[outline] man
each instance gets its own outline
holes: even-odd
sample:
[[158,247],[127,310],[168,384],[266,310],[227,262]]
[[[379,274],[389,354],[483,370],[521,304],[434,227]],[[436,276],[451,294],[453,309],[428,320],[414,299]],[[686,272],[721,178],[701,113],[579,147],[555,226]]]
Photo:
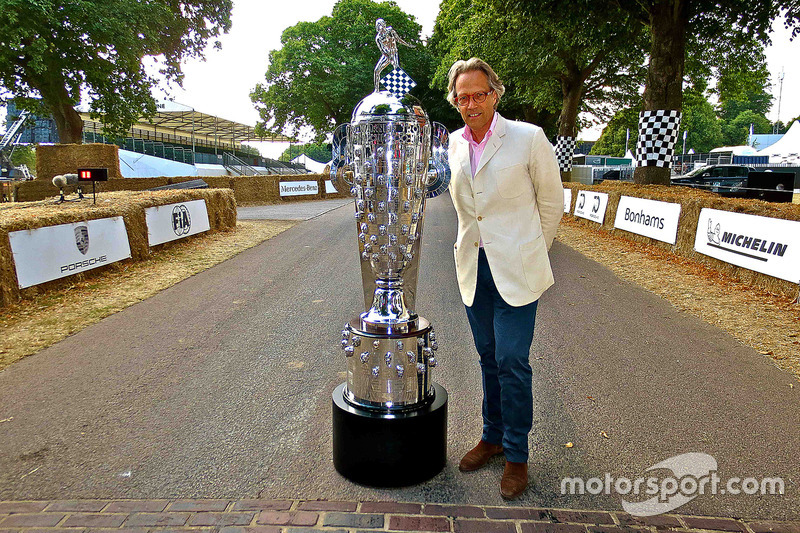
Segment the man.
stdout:
[[457,61],[449,71],[448,101],[458,108],[466,126],[452,134],[449,155],[452,177],[449,188],[460,223],[454,251],[459,287],[480,360],[483,386],[483,433],[479,444],[462,458],[459,469],[465,472],[480,469],[495,455],[503,453],[507,459],[499,491],[505,499],[515,499],[528,485],[528,435],[532,426],[532,372],[529,362],[538,298],[554,282],[548,255],[563,212],[563,192],[558,165],[552,147],[539,127],[526,123],[506,120],[495,111],[505,88],[490,66],[477,57],[466,61]]

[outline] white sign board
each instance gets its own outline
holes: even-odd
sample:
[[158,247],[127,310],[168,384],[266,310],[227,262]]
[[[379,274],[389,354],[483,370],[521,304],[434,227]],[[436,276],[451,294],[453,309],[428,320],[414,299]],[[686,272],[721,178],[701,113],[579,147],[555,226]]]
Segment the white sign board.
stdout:
[[114,217],[33,229],[10,232],[9,236],[19,287],[24,288],[92,269],[131,257],[130,247],[123,217]]
[[564,213],[568,213],[570,212],[572,196],[572,189],[568,188],[564,188]]
[[280,196],[315,195],[318,193],[318,185],[317,181],[285,181],[279,183],[280,191]]
[[146,222],[148,231],[148,238],[149,246],[153,246],[204,232],[210,229],[207,209],[205,199],[152,207],[145,209]]
[[796,283],[800,282],[800,222],[703,208],[699,216],[694,248],[698,252],[735,265]]
[[615,218],[614,227],[675,245],[681,208],[680,204],[671,203],[627,196],[621,196]]
[[591,220],[598,223],[602,224],[603,222],[608,202],[608,194],[604,193],[580,190],[578,194],[574,211],[574,215]]
[[325,183],[325,190],[326,194],[334,194],[339,193],[333,185],[331,180],[326,180]]

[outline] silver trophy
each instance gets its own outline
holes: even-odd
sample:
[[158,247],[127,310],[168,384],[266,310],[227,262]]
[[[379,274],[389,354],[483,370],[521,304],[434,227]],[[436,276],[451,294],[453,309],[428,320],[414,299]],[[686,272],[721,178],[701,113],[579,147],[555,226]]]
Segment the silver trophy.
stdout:
[[[382,55],[375,70],[376,83],[383,68],[391,64],[395,69],[382,80],[388,90],[377,90],[360,101],[353,112],[351,122],[338,127],[334,134],[331,179],[336,190],[355,197],[355,219],[366,310],[343,327],[341,343],[348,364],[347,381],[334,391],[334,462],[342,475],[368,484],[387,485],[407,484],[434,475],[444,465],[445,442],[429,467],[420,469],[418,475],[409,475],[407,465],[396,449],[405,436],[394,430],[398,420],[412,419],[438,434],[446,434],[446,391],[430,380],[430,369],[436,366],[437,340],[431,324],[414,311],[418,270],[426,199],[440,195],[447,187],[450,176],[447,155],[448,131],[440,124],[431,122],[421,107],[410,104],[406,93],[415,84],[398,65],[396,41],[402,42],[392,28],[379,19],[376,23],[378,45]],[[364,450],[349,450],[355,444],[349,436],[357,428],[360,433],[386,434],[391,443],[372,442],[371,449],[383,447],[372,458],[364,456]],[[355,469],[351,466],[350,453],[358,453]],[[403,431],[425,431],[425,427],[410,427]],[[383,457],[387,448],[395,449],[390,458]]]

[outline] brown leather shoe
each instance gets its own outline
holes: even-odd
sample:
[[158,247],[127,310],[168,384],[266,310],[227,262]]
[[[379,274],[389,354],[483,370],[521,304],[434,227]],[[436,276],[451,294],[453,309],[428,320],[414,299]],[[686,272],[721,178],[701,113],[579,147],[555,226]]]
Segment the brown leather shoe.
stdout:
[[523,463],[519,462],[511,462],[507,461],[505,467],[500,486],[500,493],[503,498],[509,500],[515,499],[523,493],[528,484],[528,466],[527,462]]
[[459,470],[463,472],[469,472],[477,470],[484,466],[493,456],[503,453],[503,449],[502,445],[489,443],[481,440],[478,445],[468,452],[462,459],[459,466]]

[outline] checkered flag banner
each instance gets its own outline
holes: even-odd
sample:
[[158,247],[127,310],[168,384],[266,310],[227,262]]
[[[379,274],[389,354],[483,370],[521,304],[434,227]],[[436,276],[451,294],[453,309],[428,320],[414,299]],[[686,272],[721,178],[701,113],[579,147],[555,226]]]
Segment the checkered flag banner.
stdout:
[[675,144],[677,140],[681,117],[681,112],[677,110],[650,110],[639,113],[639,135],[637,143],[636,158],[639,166],[653,166],[670,168]]
[[385,88],[399,99],[401,99],[417,85],[415,81],[400,67],[395,67],[392,71],[382,78],[381,82]]
[[555,152],[560,171],[565,172],[571,171],[576,142],[575,138],[568,136],[557,136],[556,141]]

